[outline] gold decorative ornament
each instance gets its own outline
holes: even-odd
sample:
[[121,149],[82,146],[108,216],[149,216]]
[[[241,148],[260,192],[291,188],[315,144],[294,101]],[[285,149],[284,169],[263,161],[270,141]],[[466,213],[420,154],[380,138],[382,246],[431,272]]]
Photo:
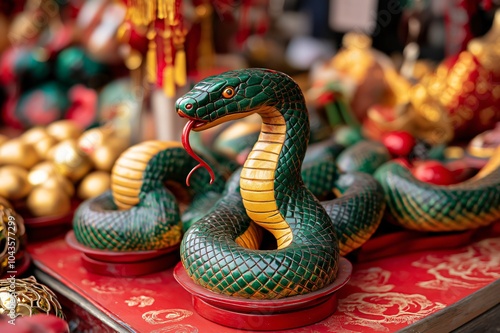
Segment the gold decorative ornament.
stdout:
[[390,106],[401,105],[407,103],[409,99],[408,92],[411,86],[409,82],[397,72],[392,62],[388,57],[372,48],[372,41],[370,37],[363,34],[355,33],[347,33],[343,39],[343,47],[333,58],[330,63],[330,67],[334,70],[334,78],[326,78],[326,82],[332,81],[333,82],[338,81],[342,83],[343,93],[348,97],[352,111],[361,122],[365,118],[368,110],[371,106],[380,104]]
[[67,177],[72,181],[75,182],[81,179],[84,175],[88,173],[92,167],[92,163],[87,155],[78,148],[76,141],[70,139],[59,143],[50,150],[49,154],[57,169],[61,174]]
[[16,271],[16,263],[20,263],[24,258],[26,242],[26,237],[23,217],[18,214],[8,205],[3,205],[0,201],[0,278],[8,271]]
[[81,134],[82,134],[82,130],[77,126],[75,122],[68,120],[61,120],[53,123],[49,125],[46,129],[48,134],[55,138],[59,141],[63,141],[69,139],[78,139]]
[[39,186],[49,189],[52,189],[58,191],[63,191],[71,198],[75,193],[75,189],[73,183],[65,177],[58,173],[51,176],[45,181],[41,184]]
[[27,204],[28,208],[33,215],[38,217],[45,216],[54,216],[66,214],[71,210],[71,203],[70,198],[66,192],[60,189],[51,188],[47,188],[43,186],[37,186],[32,190],[27,199]]
[[49,179],[53,175],[58,173],[57,169],[55,165],[52,161],[44,161],[37,164],[30,169],[28,176],[28,180],[32,186],[36,186],[44,182]]
[[123,144],[116,142],[111,142],[104,146],[98,147],[90,157],[94,164],[96,169],[110,172],[114,164],[120,155],[124,150]]
[[78,147],[84,152],[88,154],[92,154],[97,147],[101,146],[106,144],[106,143],[115,133],[114,129],[110,126],[102,126],[104,127],[93,128],[86,131],[79,137],[78,141]]
[[30,129],[24,132],[20,137],[20,139],[24,142],[32,145],[45,138],[49,136],[48,132],[47,131],[44,127],[38,126]]
[[91,129],[83,133],[78,142],[78,147],[89,156],[96,169],[110,172],[115,162],[120,155],[127,147],[127,142],[125,139],[118,137],[115,130],[110,125],[102,127]]
[[490,128],[500,120],[500,86],[498,82],[500,75],[500,51],[498,47],[500,40],[500,11],[497,11],[492,28],[487,34],[482,37],[471,40],[468,45],[466,50],[455,56],[447,58],[438,66],[434,72],[424,77],[411,91],[411,102],[417,112],[430,121],[444,125],[450,128],[454,139],[458,141],[468,140]]
[[[46,286],[36,281],[35,277],[31,277],[23,279],[16,278],[15,280],[6,279],[0,280],[0,315],[10,315],[12,306],[14,314],[22,317],[31,316],[39,314],[54,315],[65,320],[64,314],[55,294]],[[13,295],[11,287],[12,282],[15,286],[15,295]]]
[[0,146],[0,164],[7,165],[14,165],[29,169],[39,161],[39,157],[34,147],[26,143],[19,139],[13,139],[6,142]]
[[77,194],[80,199],[85,200],[99,195],[110,189],[111,185],[111,177],[110,173],[103,171],[94,171],[84,177],[80,184],[78,188]]
[[371,49],[372,42],[370,37],[363,34],[353,33],[347,33],[343,39],[343,49],[332,59],[331,63],[333,67],[342,73],[350,76],[357,84],[361,84],[366,77],[370,68],[376,65],[376,61]]
[[186,84],[186,54],[184,48],[185,37],[187,33],[182,15],[181,0],[136,0],[128,3],[126,17],[122,25],[118,30],[118,36],[123,43],[130,43],[131,30],[142,31],[148,41],[147,50],[144,59],[129,46],[126,62],[129,68],[136,68],[135,72],[139,70],[138,65],[144,67],[146,79],[151,83],[160,85],[167,96],[171,97],[175,96],[176,88]]
[[0,167],[0,196],[4,197],[11,200],[21,199],[25,197],[30,191],[32,187],[28,180],[28,173],[25,169],[18,166],[12,165]]
[[40,140],[33,144],[33,146],[35,149],[39,157],[43,159],[47,159],[48,157],[48,153],[52,147],[56,144],[57,144],[57,140],[51,136],[47,135],[46,137],[40,139]]

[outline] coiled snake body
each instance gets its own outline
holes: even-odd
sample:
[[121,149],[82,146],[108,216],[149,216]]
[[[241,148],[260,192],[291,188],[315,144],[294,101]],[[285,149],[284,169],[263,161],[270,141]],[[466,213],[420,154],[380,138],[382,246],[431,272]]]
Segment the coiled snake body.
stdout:
[[126,150],[115,163],[112,174],[112,190],[100,196],[87,200],[78,207],[73,220],[73,227],[76,239],[82,244],[92,248],[115,251],[136,251],[161,249],[179,244],[182,236],[183,223],[188,224],[205,214],[205,210],[199,207],[209,207],[218,200],[226,182],[217,168],[214,172],[219,175],[212,186],[208,185],[209,175],[200,171],[194,173],[193,185],[189,191],[193,201],[188,210],[181,215],[176,198],[165,186],[165,182],[171,181],[183,184],[190,170],[196,165],[196,161],[189,156],[179,142],[146,141]]
[[408,169],[394,162],[386,163],[377,170],[375,176],[385,190],[388,210],[395,222],[408,229],[423,231],[456,231],[473,229],[488,225],[500,219],[500,148],[496,157],[497,161],[490,161],[488,168],[483,168],[482,172],[475,177],[464,182],[447,186],[440,186],[427,183],[417,180]]
[[[240,174],[233,175],[240,178],[238,183],[230,180],[222,198],[210,213],[192,226],[185,235],[181,244],[181,260],[190,277],[197,283],[215,292],[246,298],[273,299],[308,293],[322,288],[333,282],[336,277],[340,252],[338,238],[345,238],[341,245],[347,253],[349,246],[356,247],[361,238],[369,238],[380,222],[384,206],[382,190],[371,176],[359,174],[348,174],[336,180],[345,191],[342,198],[321,204],[305,186],[301,176],[301,166],[308,143],[309,133],[308,115],[302,93],[296,83],[285,74],[269,70],[250,69],[229,72],[203,80],[177,102],[178,113],[190,120],[185,129],[183,140],[187,150],[191,151],[187,137],[191,129],[198,131],[209,128],[229,120],[238,119],[257,112],[262,118],[262,129],[258,140],[249,155]],[[259,250],[259,237],[262,227],[273,235],[277,242],[276,250]],[[192,156],[209,169],[203,161],[191,152]]]

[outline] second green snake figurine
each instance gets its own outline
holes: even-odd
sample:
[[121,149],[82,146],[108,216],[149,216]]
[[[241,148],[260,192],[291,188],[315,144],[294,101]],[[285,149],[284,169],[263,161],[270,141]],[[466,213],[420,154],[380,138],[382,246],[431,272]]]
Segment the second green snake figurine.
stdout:
[[[358,247],[372,235],[380,222],[385,205],[381,188],[371,176],[363,174],[347,174],[338,178],[338,186],[343,192],[341,198],[321,203],[307,189],[301,177],[301,167],[309,139],[309,118],[303,95],[297,84],[287,74],[265,69],[245,69],[225,73],[204,79],[177,101],[176,107],[179,115],[188,119],[183,136],[184,148],[212,174],[211,168],[193,152],[189,143],[190,130],[201,131],[225,122],[258,113],[263,119],[260,135],[241,171],[229,180],[225,193],[208,215],[192,225],[185,235],[181,244],[181,260],[189,276],[198,284],[217,293],[251,299],[276,299],[313,292],[329,285],[336,279],[340,255]],[[258,249],[264,228],[276,238],[276,249]]]

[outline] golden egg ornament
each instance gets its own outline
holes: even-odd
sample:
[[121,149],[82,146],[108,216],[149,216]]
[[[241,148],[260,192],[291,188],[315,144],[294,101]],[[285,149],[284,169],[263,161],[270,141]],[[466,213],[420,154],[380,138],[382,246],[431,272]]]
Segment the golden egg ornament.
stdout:
[[6,166],[0,167],[0,196],[10,200],[22,199],[29,193],[32,187],[28,180],[28,174],[27,170],[21,167],[13,165]]
[[[0,280],[0,315],[6,315],[10,317],[11,314],[22,317],[32,316],[39,314],[54,315],[62,319],[66,319],[61,306],[54,292],[44,285],[36,281],[35,277],[32,276],[24,279],[6,279]],[[14,288],[16,293],[11,293]]]
[[28,144],[34,144],[43,139],[50,136],[45,128],[40,126],[36,126],[24,132],[20,137],[20,139],[24,142]]
[[97,147],[94,152],[90,156],[90,157],[94,164],[96,169],[104,171],[110,172],[119,156],[123,153],[124,149],[121,145],[111,143],[104,146]]
[[114,129],[108,126],[102,126],[104,127],[93,128],[86,131],[79,137],[78,141],[78,145],[81,150],[90,155],[94,152],[96,148],[100,146],[105,145],[108,140],[114,135]]
[[48,159],[48,154],[51,148],[57,144],[58,142],[56,139],[51,136],[47,136],[43,138],[42,138],[38,141],[36,143],[32,144],[36,151],[38,155],[41,159]]
[[38,154],[35,149],[32,145],[26,143],[19,139],[11,139],[0,146],[0,165],[14,165],[29,169],[36,164],[39,160]]
[[111,185],[111,178],[110,173],[103,171],[94,171],[84,177],[78,188],[77,194],[80,199],[85,200],[99,195],[110,189]]
[[42,186],[37,186],[32,190],[27,199],[27,206],[29,210],[33,215],[38,217],[47,216],[54,216],[66,214],[71,210],[71,201],[69,196],[62,189],[46,188]]
[[46,129],[48,134],[55,138],[59,141],[62,141],[70,139],[78,139],[82,133],[82,130],[78,127],[76,123],[70,120],[61,120],[51,123]]
[[28,174],[28,180],[32,186],[36,186],[46,181],[51,177],[56,174],[60,174],[55,164],[51,161],[44,161],[37,164],[31,168]]
[[25,258],[26,237],[24,221],[20,215],[15,212],[11,207],[0,205],[0,277],[2,277],[9,271],[16,271],[16,264],[20,264]]
[[66,140],[59,143],[51,149],[51,158],[59,172],[70,179],[71,181],[75,182],[79,180],[92,169],[92,162],[86,154],[79,149],[75,140]]
[[73,184],[70,180],[63,176],[59,174],[55,174],[50,177],[44,182],[39,185],[47,189],[51,189],[59,191],[64,191],[71,199],[75,193],[75,189]]

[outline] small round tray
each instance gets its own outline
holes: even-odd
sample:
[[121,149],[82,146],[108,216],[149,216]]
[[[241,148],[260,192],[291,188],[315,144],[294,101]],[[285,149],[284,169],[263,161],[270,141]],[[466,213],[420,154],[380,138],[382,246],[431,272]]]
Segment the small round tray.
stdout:
[[194,307],[198,314],[209,320],[221,325],[244,330],[264,331],[290,329],[310,325],[326,318],[335,312],[337,307],[337,291],[349,281],[352,270],[352,265],[347,259],[341,258],[337,279],[330,285],[320,290],[304,295],[295,296],[274,300],[254,300],[228,296],[215,293],[195,284],[187,274],[181,262],[174,269],[174,276],[178,283],[191,294]]
[[31,227],[36,228],[51,227],[57,225],[71,223],[74,211],[69,212],[69,213],[61,215],[49,216],[40,217],[26,216],[24,219],[25,225]]
[[73,231],[69,231],[66,235],[65,239],[68,245],[74,249],[81,252],[83,265],[86,269],[95,274],[119,277],[126,277],[144,275],[159,272],[175,265],[179,260],[179,244],[174,246],[158,250],[142,251],[109,251],[90,248],[81,244],[77,241]]

